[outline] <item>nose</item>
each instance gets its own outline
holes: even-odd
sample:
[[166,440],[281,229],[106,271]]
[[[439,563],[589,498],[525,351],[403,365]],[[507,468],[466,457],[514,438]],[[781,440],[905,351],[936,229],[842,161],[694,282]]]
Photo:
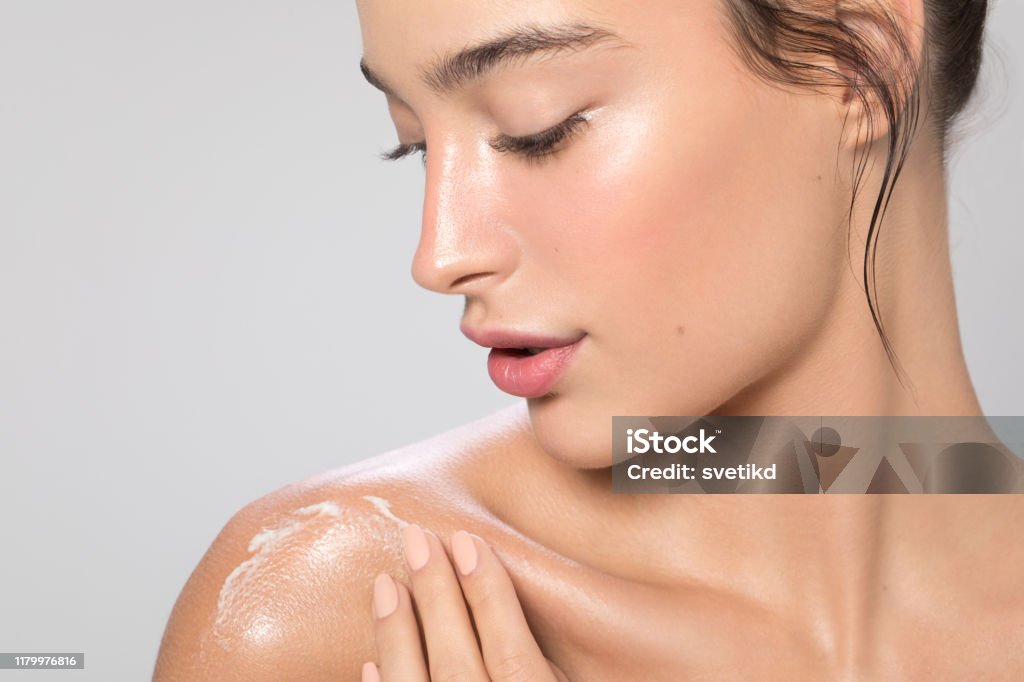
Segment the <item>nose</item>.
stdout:
[[472,145],[459,145],[450,140],[432,146],[427,156],[425,189],[420,238],[412,265],[412,278],[424,288],[441,293],[456,294],[472,294],[493,286],[508,276],[515,264],[517,245],[508,223],[503,222],[500,209],[502,199],[493,165],[489,163],[485,152],[472,152]]

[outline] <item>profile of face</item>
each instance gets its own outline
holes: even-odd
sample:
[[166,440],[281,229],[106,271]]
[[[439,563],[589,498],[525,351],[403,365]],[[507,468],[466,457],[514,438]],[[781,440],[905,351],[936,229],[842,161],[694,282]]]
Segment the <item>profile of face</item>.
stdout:
[[[388,107],[402,145],[425,144],[425,191],[420,238],[411,269],[415,281],[434,292],[465,296],[463,328],[478,332],[502,330],[570,339],[585,333],[569,365],[548,394],[528,401],[532,427],[541,446],[555,458],[580,469],[611,465],[611,415],[710,415],[736,395],[786,365],[821,332],[842,289],[852,287],[845,220],[851,189],[837,154],[844,119],[836,98],[773,86],[755,76],[737,54],[723,3],[652,0],[636,3],[607,0],[431,0],[358,0],[365,66],[387,94]],[[423,78],[443,57],[525,28],[533,35],[572,36],[572,44],[494,62],[459,78]],[[506,142],[534,135],[529,145]]]

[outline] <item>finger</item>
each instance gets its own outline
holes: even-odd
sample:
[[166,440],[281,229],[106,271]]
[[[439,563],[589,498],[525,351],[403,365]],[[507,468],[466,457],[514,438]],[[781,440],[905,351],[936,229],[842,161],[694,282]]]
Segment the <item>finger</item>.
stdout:
[[497,682],[554,681],[556,677],[540,649],[527,623],[510,577],[498,557],[482,539],[461,529],[452,535],[451,542],[453,555],[461,580],[463,592],[472,612],[479,636],[485,666],[490,677]]
[[[381,682],[429,682],[429,678],[411,598],[406,587],[383,572],[375,578],[373,590],[374,630],[379,668],[379,678]],[[372,680],[373,671],[368,672],[365,665],[362,678]]]
[[412,594],[419,615],[427,650],[427,663],[432,679],[488,680],[480,651],[461,589],[444,547],[436,536],[414,524],[409,524],[403,528],[403,543],[412,585]]

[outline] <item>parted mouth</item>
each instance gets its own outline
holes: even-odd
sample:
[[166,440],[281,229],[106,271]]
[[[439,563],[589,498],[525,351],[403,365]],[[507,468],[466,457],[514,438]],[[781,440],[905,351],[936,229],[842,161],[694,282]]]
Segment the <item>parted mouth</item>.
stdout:
[[494,349],[508,354],[514,356],[532,356],[549,349],[550,348],[532,347],[528,347],[526,348],[496,348]]

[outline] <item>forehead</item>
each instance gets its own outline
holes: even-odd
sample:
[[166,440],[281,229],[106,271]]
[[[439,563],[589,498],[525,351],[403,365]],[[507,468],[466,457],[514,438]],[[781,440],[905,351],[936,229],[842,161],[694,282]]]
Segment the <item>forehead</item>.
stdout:
[[679,3],[666,0],[645,0],[641,3],[606,0],[482,0],[357,0],[365,63],[377,74],[400,89],[414,86],[420,71],[443,56],[489,40],[505,31],[512,31],[525,25],[542,26],[561,26],[579,24],[606,28],[621,36],[644,35],[651,24],[658,25],[657,14],[668,5],[675,6],[677,14]]
[[580,2],[569,0],[427,0],[411,2],[407,0],[357,0],[356,4],[365,48],[370,49],[384,42],[395,48],[398,44],[408,46],[411,50],[441,44],[448,46],[474,39],[481,31],[488,32],[525,21],[558,21],[577,16],[594,16],[600,13],[600,6],[607,2]]

